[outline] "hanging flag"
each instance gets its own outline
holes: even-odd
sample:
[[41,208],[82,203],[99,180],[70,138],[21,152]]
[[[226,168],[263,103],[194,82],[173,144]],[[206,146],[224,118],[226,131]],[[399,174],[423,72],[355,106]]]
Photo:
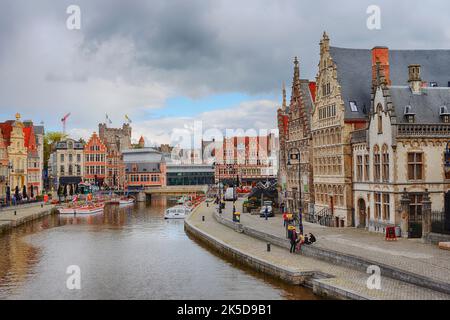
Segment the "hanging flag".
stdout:
[[129,115],[125,115],[125,119],[130,123],[132,123],[132,120],[127,116]]
[[107,113],[106,116],[106,122],[110,124],[112,124],[112,122]]

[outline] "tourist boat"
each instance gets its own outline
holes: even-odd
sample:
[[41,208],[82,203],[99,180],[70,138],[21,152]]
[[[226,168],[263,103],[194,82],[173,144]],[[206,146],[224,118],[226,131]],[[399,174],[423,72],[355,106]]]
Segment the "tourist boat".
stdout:
[[136,199],[130,198],[123,198],[119,200],[119,204],[122,206],[123,205],[127,205],[134,204],[135,200]]
[[104,210],[105,204],[104,202],[100,203],[94,203],[86,205],[79,207],[74,210],[74,213],[79,214],[92,214],[101,212]]
[[191,212],[191,208],[188,207],[183,205],[179,205],[175,206],[166,210],[165,213],[164,218],[167,219],[183,219],[187,217]]
[[77,207],[69,207],[65,208],[59,208],[58,210],[59,214],[74,214]]

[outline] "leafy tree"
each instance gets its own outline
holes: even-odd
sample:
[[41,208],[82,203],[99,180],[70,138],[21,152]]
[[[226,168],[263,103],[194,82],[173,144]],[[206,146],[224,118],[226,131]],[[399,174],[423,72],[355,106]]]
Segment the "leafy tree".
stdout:
[[47,170],[48,168],[48,161],[53,148],[56,143],[65,139],[69,136],[66,136],[68,135],[61,132],[47,132],[44,137],[44,166]]

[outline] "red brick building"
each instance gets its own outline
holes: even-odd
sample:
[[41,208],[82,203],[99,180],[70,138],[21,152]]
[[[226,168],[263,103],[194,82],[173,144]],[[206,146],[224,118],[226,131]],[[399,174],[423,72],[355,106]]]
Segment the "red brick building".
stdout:
[[234,185],[239,177],[239,183],[242,185],[253,185],[259,182],[263,182],[269,180],[275,180],[277,177],[277,168],[278,164],[277,157],[277,139],[273,133],[266,136],[250,137],[239,137],[225,138],[222,143],[215,151],[216,158],[215,171],[215,178],[216,182],[222,182],[230,185]]
[[105,182],[106,175],[107,159],[107,149],[105,145],[98,135],[94,132],[90,139],[86,144],[84,148],[85,165],[84,176],[84,181],[101,186],[103,186]]

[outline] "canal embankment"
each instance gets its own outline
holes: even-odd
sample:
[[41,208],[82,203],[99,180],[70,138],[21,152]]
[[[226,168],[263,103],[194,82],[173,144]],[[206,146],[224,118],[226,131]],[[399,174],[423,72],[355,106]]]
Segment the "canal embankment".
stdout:
[[54,205],[47,204],[41,203],[37,203],[28,205],[11,207],[0,210],[0,234],[1,234],[15,228],[28,222],[36,220],[49,215],[57,213],[57,211]]
[[[403,299],[450,299],[450,295],[440,292],[388,277],[383,277],[380,288],[372,288],[367,284],[370,276],[366,272],[320,259],[302,255],[293,255],[286,249],[284,240],[277,237],[270,239],[259,237],[254,234],[250,235],[245,233],[242,227],[218,215],[213,206],[208,206],[204,203],[195,210],[185,221],[185,229],[188,234],[211,247],[221,254],[233,259],[269,276],[277,278],[293,285],[300,285],[311,288],[315,294],[340,299],[398,300]],[[268,242],[272,244],[270,251],[266,250]]]

